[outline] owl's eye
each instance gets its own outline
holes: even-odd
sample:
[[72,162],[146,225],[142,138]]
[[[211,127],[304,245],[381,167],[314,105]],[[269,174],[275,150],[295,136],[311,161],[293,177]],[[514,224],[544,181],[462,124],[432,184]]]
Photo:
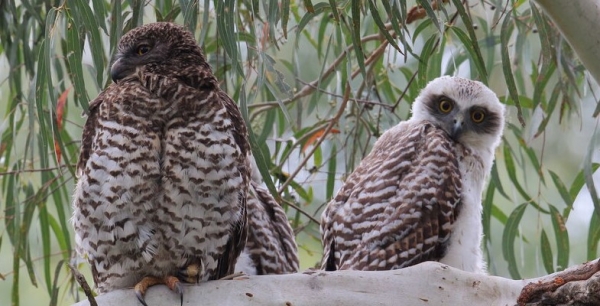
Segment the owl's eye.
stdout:
[[149,51],[150,51],[150,47],[147,45],[144,44],[139,46],[138,47],[136,51],[137,55],[143,55]]
[[439,110],[443,113],[448,113],[452,110],[453,106],[453,105],[450,101],[443,99],[445,100],[441,100],[438,105]]
[[481,110],[475,110],[471,112],[471,118],[473,122],[477,123],[481,123],[484,119],[485,117],[485,113]]

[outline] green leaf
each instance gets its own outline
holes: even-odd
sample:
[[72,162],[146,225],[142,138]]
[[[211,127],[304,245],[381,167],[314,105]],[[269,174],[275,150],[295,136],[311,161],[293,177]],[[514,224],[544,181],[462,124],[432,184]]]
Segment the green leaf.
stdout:
[[106,27],[105,20],[107,14],[103,1],[99,1],[97,0],[95,1],[91,1],[93,6],[93,15],[95,16],[96,20],[96,21],[99,26],[104,32],[106,34],[108,34],[108,31]]
[[270,161],[269,159],[268,148],[262,146],[257,140],[257,138],[251,127],[248,112],[248,107],[246,99],[245,88],[243,84],[240,91],[240,110],[246,124],[248,131],[248,136],[252,153],[259,171],[267,188],[279,203],[279,196],[269,172],[269,167]]
[[475,65],[480,76],[486,76],[481,78],[483,82],[487,82],[487,74],[486,70],[485,65],[481,56],[481,51],[477,48],[479,48],[477,44],[474,44],[470,37],[463,31],[459,28],[455,26],[448,27],[459,39],[462,43],[462,45],[465,49]]
[[[595,209],[595,213],[600,213],[600,203],[595,185],[593,178],[593,173],[596,171],[593,168],[592,160],[595,150],[596,146],[595,145],[598,134],[598,130],[596,126],[587,150],[587,153],[583,165],[583,170],[585,181],[587,187]],[[573,190],[573,187],[570,189]]]
[[501,210],[495,205],[491,207],[491,215],[497,220],[505,226],[508,220],[508,216]]
[[339,22],[340,20],[340,16],[337,7],[336,1],[334,0],[329,0],[329,4],[331,8],[333,17],[336,22]]
[[[567,205],[568,206],[572,206],[572,204],[574,199],[570,196],[569,192],[564,184],[560,178],[560,176],[554,172],[550,170],[548,170],[551,177],[554,183],[554,185],[561,196],[563,200]],[[569,216],[566,214],[565,219]]]
[[50,304],[51,306],[56,305],[58,305],[59,283],[59,277],[61,270],[62,267],[65,261],[66,260],[60,260],[57,264],[55,271],[54,279],[52,283],[51,293],[50,295],[51,299]]
[[473,60],[474,61],[478,71],[480,80],[485,84],[489,83],[488,82],[488,74],[485,68],[484,62],[475,32],[473,25],[473,22],[468,14],[465,9],[465,5],[461,4],[461,0],[452,0],[466,28],[470,38],[469,44],[465,44],[465,47],[471,48],[474,55]]
[[495,190],[495,185],[493,181],[490,181],[486,191],[485,196],[482,203],[483,208],[482,215],[483,233],[486,240],[491,241],[492,237],[491,232],[491,225],[492,207],[494,206],[493,202]]
[[[180,0],[180,5],[182,9],[184,20],[184,26],[190,30],[190,31],[194,32],[197,26],[198,12],[198,1],[192,0]],[[230,2],[226,0],[225,5],[232,9],[231,3],[227,3]],[[227,12],[231,15],[235,12],[232,10]],[[222,3],[222,1],[214,1],[217,3]],[[236,56],[231,58],[236,59]],[[233,24],[231,28],[233,30]],[[215,5],[218,7],[218,4]],[[221,15],[219,16],[226,17]]]
[[90,99],[87,92],[83,76],[82,59],[83,48],[82,47],[83,43],[79,36],[78,31],[73,19],[69,19],[69,25],[67,28],[67,47],[70,51],[67,56],[68,63],[71,70],[70,77],[74,87],[74,96],[79,105],[87,112],[89,108],[88,102]]
[[309,13],[315,12],[316,8],[313,6],[312,1],[308,0],[303,0],[304,4],[304,5],[306,9]]
[[[99,87],[103,84],[105,63],[106,63],[103,50],[104,50],[100,33],[100,26],[87,2],[75,0],[68,0],[69,6],[76,7],[77,12],[72,15],[77,19],[77,15],[83,23],[84,28],[87,33],[88,32],[92,58],[96,72],[96,83]],[[81,23],[76,25],[81,26]]]
[[224,48],[231,60],[232,64],[239,76],[245,76],[240,62],[238,52],[238,47],[236,41],[236,36],[234,32],[235,26],[235,22],[234,18],[236,10],[235,7],[235,0],[226,0],[224,1],[217,1],[215,3],[217,15],[220,16],[217,20],[217,30],[219,31],[223,44]]
[[377,9],[377,7],[374,1],[372,0],[368,0],[368,5],[371,12],[371,16],[382,34],[383,34],[386,39],[397,51],[401,52],[400,48],[399,47],[396,43],[394,38],[390,35],[388,30],[387,30],[385,25],[381,18],[381,17]]
[[546,127],[555,111],[554,111],[557,104],[558,98],[559,98],[561,89],[560,84],[557,84],[554,89],[551,95],[551,97],[546,108],[545,112],[545,116],[538,128],[538,130],[534,137],[538,137],[542,133],[545,131]]
[[366,73],[364,53],[361,40],[361,18],[360,11],[361,1],[352,1],[351,9],[352,19],[352,25],[351,29],[352,37],[352,44],[354,48],[355,57],[360,68],[362,75],[366,77]]
[[329,200],[333,198],[333,195],[336,177],[337,163],[336,154],[337,156],[337,148],[335,144],[333,144],[330,152],[329,157],[326,187],[326,195],[325,200]]
[[122,28],[124,20],[123,21],[122,6],[122,1],[118,0],[112,0],[111,5],[112,9],[111,14],[111,22],[109,40],[110,48],[110,52],[113,53],[116,49],[117,44],[122,35]]
[[593,260],[597,258],[598,243],[600,240],[600,217],[598,212],[594,211],[591,217],[590,223],[587,240],[587,260],[589,261]]
[[549,240],[543,228],[542,230],[540,240],[540,249],[542,257],[542,262],[547,273],[550,274],[555,272],[554,269],[552,250]]
[[[501,48],[502,66],[509,94],[517,109],[517,116],[522,126],[525,126],[525,122],[523,117],[522,110],[520,104],[520,100],[518,92],[516,88],[515,81],[513,75],[512,68],[512,64],[511,60],[509,56],[509,40],[512,33],[512,25],[510,15],[507,15],[504,19],[501,29]],[[458,0],[452,0],[456,2]]]
[[290,4],[290,0],[282,0],[281,3],[281,25],[284,36],[284,38],[288,39],[288,28],[289,16]]
[[509,146],[505,141],[505,145],[503,148],[503,153],[506,170],[510,179],[514,186],[520,194],[525,200],[532,199],[523,188],[520,183],[517,177],[515,163]]
[[441,24],[439,22],[438,18],[433,9],[429,1],[425,0],[417,0],[418,4],[425,9],[427,15],[434,25],[438,31],[440,33],[441,33],[443,29]]
[[299,41],[300,35],[300,34],[312,19],[313,19],[320,14],[331,9],[331,7],[326,3],[320,2],[322,3],[317,3],[314,7],[314,12],[308,12],[304,15],[300,21],[297,26],[296,33],[296,40],[295,45],[297,46]]
[[314,167],[317,169],[319,169],[322,165],[323,160],[321,147],[319,145],[314,152],[313,157]]
[[508,219],[505,227],[503,232],[502,241],[502,249],[504,258],[508,261],[508,269],[510,274],[513,279],[521,279],[520,273],[519,273],[516,260],[514,246],[514,241],[519,231],[518,227],[525,211],[529,204],[525,203],[516,207],[510,215]]
[[557,271],[561,271],[568,267],[569,257],[569,248],[570,248],[568,232],[565,225],[565,221],[560,213],[553,205],[549,205],[550,210],[552,218],[552,222],[556,238],[557,248]]
[[[570,198],[574,200],[580,192],[583,187],[586,183],[586,172],[585,168],[581,170],[580,170],[574,180],[569,189],[569,192]],[[598,163],[591,163],[591,173],[595,173],[600,166],[600,164]]]
[[418,70],[418,83],[420,88],[424,88],[431,77],[438,77],[436,76],[427,76],[429,60],[434,51],[435,48],[440,38],[436,35],[432,35],[426,42],[423,48],[419,59]]
[[292,180],[293,181],[290,181],[289,185],[302,199],[308,203],[312,202],[312,197],[309,192],[306,191],[301,185],[296,182]]
[[25,211],[24,209],[21,222],[18,246],[20,248],[19,255],[25,263],[30,279],[32,284],[37,287],[37,282],[33,266],[33,262],[31,261],[30,250],[28,246],[30,242],[29,237],[29,231],[31,227],[36,205],[37,198],[38,198],[34,192],[34,188],[30,182],[25,188],[26,199],[28,199],[25,203]]

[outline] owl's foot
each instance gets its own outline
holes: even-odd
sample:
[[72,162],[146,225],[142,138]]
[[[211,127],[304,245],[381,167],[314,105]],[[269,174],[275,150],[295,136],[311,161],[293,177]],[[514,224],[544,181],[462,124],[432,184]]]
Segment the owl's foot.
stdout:
[[201,272],[201,268],[200,265],[196,264],[191,264],[180,270],[179,271],[177,275],[180,280],[185,282],[188,283],[198,283],[200,279]]
[[144,278],[134,286],[134,290],[137,298],[140,303],[145,306],[149,306],[145,303],[144,296],[147,289],[152,286],[160,284],[164,284],[172,291],[180,295],[180,304],[183,305],[183,288],[180,281],[177,277],[173,276],[167,276],[163,278],[149,276]]

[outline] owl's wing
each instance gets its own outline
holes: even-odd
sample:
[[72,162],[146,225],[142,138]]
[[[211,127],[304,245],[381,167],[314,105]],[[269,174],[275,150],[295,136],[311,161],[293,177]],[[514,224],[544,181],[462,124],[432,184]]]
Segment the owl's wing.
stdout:
[[78,162],[76,168],[76,175],[79,179],[83,173],[83,171],[93,149],[93,139],[98,126],[98,113],[99,107],[111,94],[115,89],[116,84],[113,83],[98,95],[99,96],[89,103],[89,113],[82,131],[81,147]]
[[[217,275],[211,279],[218,279],[233,273],[236,261],[246,245],[248,227],[247,206],[247,199],[249,190],[239,190],[239,201],[241,216],[240,222],[232,225],[231,235],[228,241],[223,254],[219,260],[217,268]],[[241,153],[245,156],[250,155],[250,150],[245,122],[241,116],[239,110],[233,101],[226,93],[219,91],[218,95],[221,101],[224,105],[227,111],[229,117],[234,123],[231,131],[235,141],[239,148]],[[250,183],[251,170],[248,163],[239,166],[239,171],[243,177],[244,182]]]
[[262,187],[252,180],[248,200],[248,222],[249,224],[247,244],[244,252],[248,253],[258,275],[271,274],[278,274],[293,273],[298,271],[299,265],[297,246],[294,239],[294,233],[289,223],[285,212],[266,189]]
[[323,213],[322,229],[325,252],[322,265],[325,270],[347,269],[360,270],[387,270],[405,267],[429,260],[438,260],[444,255],[450,236],[453,223],[460,207],[461,189],[460,173],[455,153],[455,143],[441,130],[429,123],[424,122],[405,126],[387,131],[376,144],[373,150],[361,163]]

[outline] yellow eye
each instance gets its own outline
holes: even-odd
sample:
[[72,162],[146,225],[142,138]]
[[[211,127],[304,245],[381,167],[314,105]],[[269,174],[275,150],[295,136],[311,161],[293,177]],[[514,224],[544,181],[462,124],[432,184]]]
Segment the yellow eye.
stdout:
[[150,47],[147,45],[141,45],[137,48],[136,53],[141,56],[142,55],[143,55],[149,51],[150,51]]
[[475,110],[471,112],[471,118],[474,123],[480,123],[484,120],[485,116],[485,113],[481,110]]
[[438,107],[441,112],[444,113],[448,113],[452,110],[453,106],[453,105],[450,101],[446,100],[441,100],[439,103]]

